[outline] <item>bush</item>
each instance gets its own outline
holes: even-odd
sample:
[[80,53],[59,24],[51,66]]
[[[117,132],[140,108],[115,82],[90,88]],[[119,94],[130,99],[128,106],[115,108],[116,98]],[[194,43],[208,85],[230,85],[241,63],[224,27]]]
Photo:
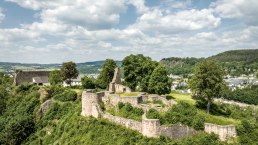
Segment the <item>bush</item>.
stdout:
[[65,92],[65,88],[61,86],[57,85],[53,85],[55,86],[49,86],[48,85],[47,90],[49,94],[50,98],[56,95],[61,94]]
[[39,86],[27,83],[24,83],[22,84],[17,87],[16,87],[15,91],[17,94],[20,93],[29,93],[33,91],[37,91],[39,88]]
[[21,144],[30,134],[34,132],[35,128],[35,123],[34,125],[33,117],[29,115],[27,116],[21,116],[23,115],[13,118],[5,127],[5,128],[0,136],[1,138],[0,143],[5,144]]
[[124,107],[124,103],[120,102],[118,102],[118,108],[121,109]]
[[53,97],[56,101],[57,100],[64,102],[69,101],[75,101],[77,98],[77,93],[76,92],[71,90],[68,90],[62,93],[63,94],[58,94]]
[[151,109],[147,112],[146,116],[147,118],[152,119],[160,119],[161,118],[159,112],[155,109]]
[[229,100],[234,100],[239,102],[243,102],[244,103],[257,105],[258,103],[258,85],[254,86],[253,86],[242,89],[237,89],[233,91],[232,91],[228,89],[224,89],[221,96],[222,97]]
[[194,129],[199,130],[204,130],[205,117],[201,115],[196,115],[198,116],[195,116],[193,120],[191,125]]
[[245,119],[243,120],[242,121],[242,125],[237,128],[237,134],[239,135],[239,139],[241,144],[256,144],[257,142],[258,129],[258,125],[256,121],[252,121]]
[[171,123],[173,124],[180,123],[185,124],[189,126],[191,126],[191,123],[193,119],[196,115],[197,113],[197,109],[193,106],[185,102],[178,102],[178,104],[173,106],[172,107],[169,111],[165,113],[165,119],[166,123],[171,124]]
[[124,107],[126,112],[131,112],[133,109],[132,105],[130,103],[126,103]]
[[119,102],[118,105],[118,112],[117,112],[114,110],[110,110],[108,111],[114,115],[117,115],[123,117],[136,120],[140,121],[142,117],[142,116],[144,113],[144,111],[140,108],[133,107],[130,103],[125,103],[125,104],[121,102]]
[[86,76],[81,79],[82,85],[84,89],[95,89],[96,87],[95,83],[95,79],[91,77]]

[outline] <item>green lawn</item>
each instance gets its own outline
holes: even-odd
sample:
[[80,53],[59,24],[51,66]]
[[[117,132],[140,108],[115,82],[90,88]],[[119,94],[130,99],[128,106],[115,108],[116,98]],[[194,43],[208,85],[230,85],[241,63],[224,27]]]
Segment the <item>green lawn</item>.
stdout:
[[189,94],[182,94],[176,93],[172,93],[168,95],[172,96],[173,99],[178,102],[179,101],[184,101],[190,104],[195,105],[195,100],[193,100]]

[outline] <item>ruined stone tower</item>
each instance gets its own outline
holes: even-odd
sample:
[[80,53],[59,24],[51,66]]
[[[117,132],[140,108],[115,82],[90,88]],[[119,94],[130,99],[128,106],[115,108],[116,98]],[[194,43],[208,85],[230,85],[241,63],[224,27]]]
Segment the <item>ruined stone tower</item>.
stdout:
[[115,68],[114,77],[113,75],[112,83],[121,84],[121,72],[119,67]]
[[85,90],[84,92],[83,90],[82,97],[82,111],[81,115],[86,116],[91,116],[98,117],[98,113],[99,112],[95,111],[99,109],[95,107],[99,106],[97,105],[101,100],[101,95],[100,97],[97,93],[93,93],[92,90]]
[[121,78],[121,72],[119,67],[115,68],[115,70],[114,75],[112,81],[111,83],[110,81],[109,88],[109,92],[114,92],[112,93],[119,92],[131,92],[130,88],[127,87],[122,85]]

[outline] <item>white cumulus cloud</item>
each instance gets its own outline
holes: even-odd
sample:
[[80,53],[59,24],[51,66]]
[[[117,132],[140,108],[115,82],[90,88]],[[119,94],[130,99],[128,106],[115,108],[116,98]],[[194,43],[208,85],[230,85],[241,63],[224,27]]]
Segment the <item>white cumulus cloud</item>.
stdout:
[[220,24],[221,19],[219,17],[215,17],[212,12],[208,9],[196,10],[197,9],[185,10],[174,13],[166,13],[166,11],[158,9],[154,9],[145,13],[137,19],[137,23],[132,25],[131,27],[135,27],[140,29],[144,31],[153,31],[170,33],[173,32],[177,33],[181,31],[194,30],[196,30],[206,28],[215,28],[219,26]]
[[212,2],[211,8],[213,8],[215,12],[219,14],[221,17],[226,18],[234,18],[239,19],[246,22],[246,23],[251,24],[258,25],[258,1],[256,0],[218,0],[213,3]]
[[1,7],[0,10],[0,23],[4,20],[5,16],[3,13],[3,9]]

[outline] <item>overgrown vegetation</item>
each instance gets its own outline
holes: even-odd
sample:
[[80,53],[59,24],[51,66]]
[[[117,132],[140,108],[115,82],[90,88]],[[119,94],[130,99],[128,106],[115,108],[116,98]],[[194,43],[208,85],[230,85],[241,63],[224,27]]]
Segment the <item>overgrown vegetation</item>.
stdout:
[[167,112],[161,113],[154,109],[150,109],[147,114],[147,118],[154,119],[159,119],[162,125],[169,125],[181,123],[192,127],[198,130],[200,130],[204,129],[205,116],[198,114],[198,110],[193,106],[185,102],[179,102],[178,104],[171,107]]
[[[101,119],[88,118],[80,116],[81,110],[81,101],[77,99],[75,102],[63,102],[57,101],[53,103],[46,113],[39,116],[36,115],[40,104],[38,90],[40,88],[26,84],[25,84],[17,88],[15,94],[8,96],[7,107],[6,111],[0,118],[0,144],[186,144],[204,144],[209,142],[212,144],[222,144],[214,134],[209,135],[204,133],[199,134],[193,137],[189,137],[181,140],[173,140],[165,137],[157,138],[148,138],[143,136],[137,132],[109,122],[109,121]],[[129,104],[120,104],[120,109],[124,111],[142,115],[143,111],[139,109],[132,109]],[[52,97],[61,93],[63,89],[57,86],[49,88]]]
[[117,109],[113,108],[107,111],[113,115],[122,117],[135,120],[140,121],[141,121],[142,117],[142,116],[144,113],[144,111],[140,108],[133,107],[130,103],[125,103],[119,102],[117,106]]
[[75,91],[69,90],[67,90],[65,91],[60,94],[54,95],[53,97],[54,99],[62,102],[71,101],[75,101],[77,98],[77,93]]
[[18,87],[15,94],[9,94],[7,99],[6,106],[6,112],[4,112],[0,118],[0,144],[20,144],[31,134],[35,131],[36,127],[35,122],[34,122],[36,118],[36,112],[39,108],[40,101],[39,100],[39,95],[37,91],[38,89],[37,87],[33,87],[27,84],[25,84]]

